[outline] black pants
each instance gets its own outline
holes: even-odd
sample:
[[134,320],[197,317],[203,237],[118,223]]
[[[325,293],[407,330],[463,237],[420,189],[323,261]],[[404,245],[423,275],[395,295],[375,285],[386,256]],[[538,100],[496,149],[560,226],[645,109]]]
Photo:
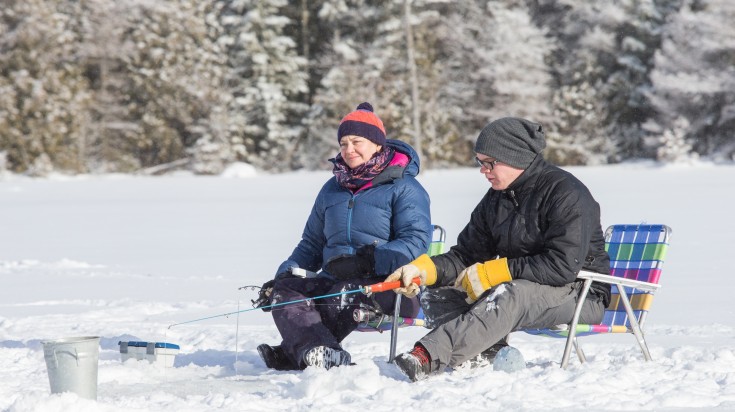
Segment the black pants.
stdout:
[[[281,346],[294,365],[299,368],[305,367],[303,359],[305,352],[317,346],[325,346],[341,350],[340,342],[357,327],[357,323],[353,318],[353,311],[362,305],[376,307],[386,313],[393,313],[396,293],[389,291],[375,294],[371,297],[359,292],[312,300],[274,307],[271,313],[283,340]],[[359,289],[363,286],[381,282],[382,278],[365,278],[337,281],[325,278],[292,278],[278,279],[274,286],[272,304],[281,303]],[[414,317],[418,314],[419,308],[418,298],[401,300],[401,316]]]

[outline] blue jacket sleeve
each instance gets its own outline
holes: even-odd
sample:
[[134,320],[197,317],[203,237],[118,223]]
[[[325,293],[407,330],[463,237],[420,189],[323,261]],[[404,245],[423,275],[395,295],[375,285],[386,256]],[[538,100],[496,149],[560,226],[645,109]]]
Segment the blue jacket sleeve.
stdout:
[[392,225],[393,239],[375,249],[375,267],[376,275],[385,276],[391,273],[399,267],[409,263],[422,254],[426,253],[431,242],[432,228],[430,213],[430,200],[428,194],[418,181],[411,177],[406,177],[399,183],[401,188],[395,191],[393,196]]

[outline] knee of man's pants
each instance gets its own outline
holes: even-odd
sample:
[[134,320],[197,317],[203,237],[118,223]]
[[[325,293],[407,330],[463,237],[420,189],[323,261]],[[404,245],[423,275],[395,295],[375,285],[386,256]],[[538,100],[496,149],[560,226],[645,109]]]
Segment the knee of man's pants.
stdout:
[[467,312],[470,308],[465,299],[467,294],[455,288],[447,287],[441,287],[433,289],[426,289],[421,296],[420,304],[424,311],[426,327],[431,329],[435,328],[460,315]]
[[513,281],[501,283],[486,290],[480,295],[475,303],[482,301],[495,301],[502,297],[506,297],[510,295],[520,295],[526,293],[525,286],[526,286],[524,282],[529,282],[524,280],[515,280]]

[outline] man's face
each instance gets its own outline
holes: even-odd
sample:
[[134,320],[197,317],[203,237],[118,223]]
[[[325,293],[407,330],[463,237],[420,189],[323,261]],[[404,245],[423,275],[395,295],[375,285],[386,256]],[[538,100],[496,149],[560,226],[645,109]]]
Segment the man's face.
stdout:
[[524,169],[519,169],[503,163],[483,154],[477,153],[476,155],[477,161],[481,164],[480,168],[480,172],[484,174],[494,190],[504,190],[518,178],[523,173]]

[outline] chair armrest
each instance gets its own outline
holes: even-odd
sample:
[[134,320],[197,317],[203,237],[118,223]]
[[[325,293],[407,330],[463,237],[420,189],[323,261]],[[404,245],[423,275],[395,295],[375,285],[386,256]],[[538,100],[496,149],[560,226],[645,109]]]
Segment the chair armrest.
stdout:
[[612,276],[586,271],[580,271],[578,275],[578,279],[590,279],[594,281],[610,284],[612,284],[635,288],[651,292],[655,291],[662,285],[637,280]]

